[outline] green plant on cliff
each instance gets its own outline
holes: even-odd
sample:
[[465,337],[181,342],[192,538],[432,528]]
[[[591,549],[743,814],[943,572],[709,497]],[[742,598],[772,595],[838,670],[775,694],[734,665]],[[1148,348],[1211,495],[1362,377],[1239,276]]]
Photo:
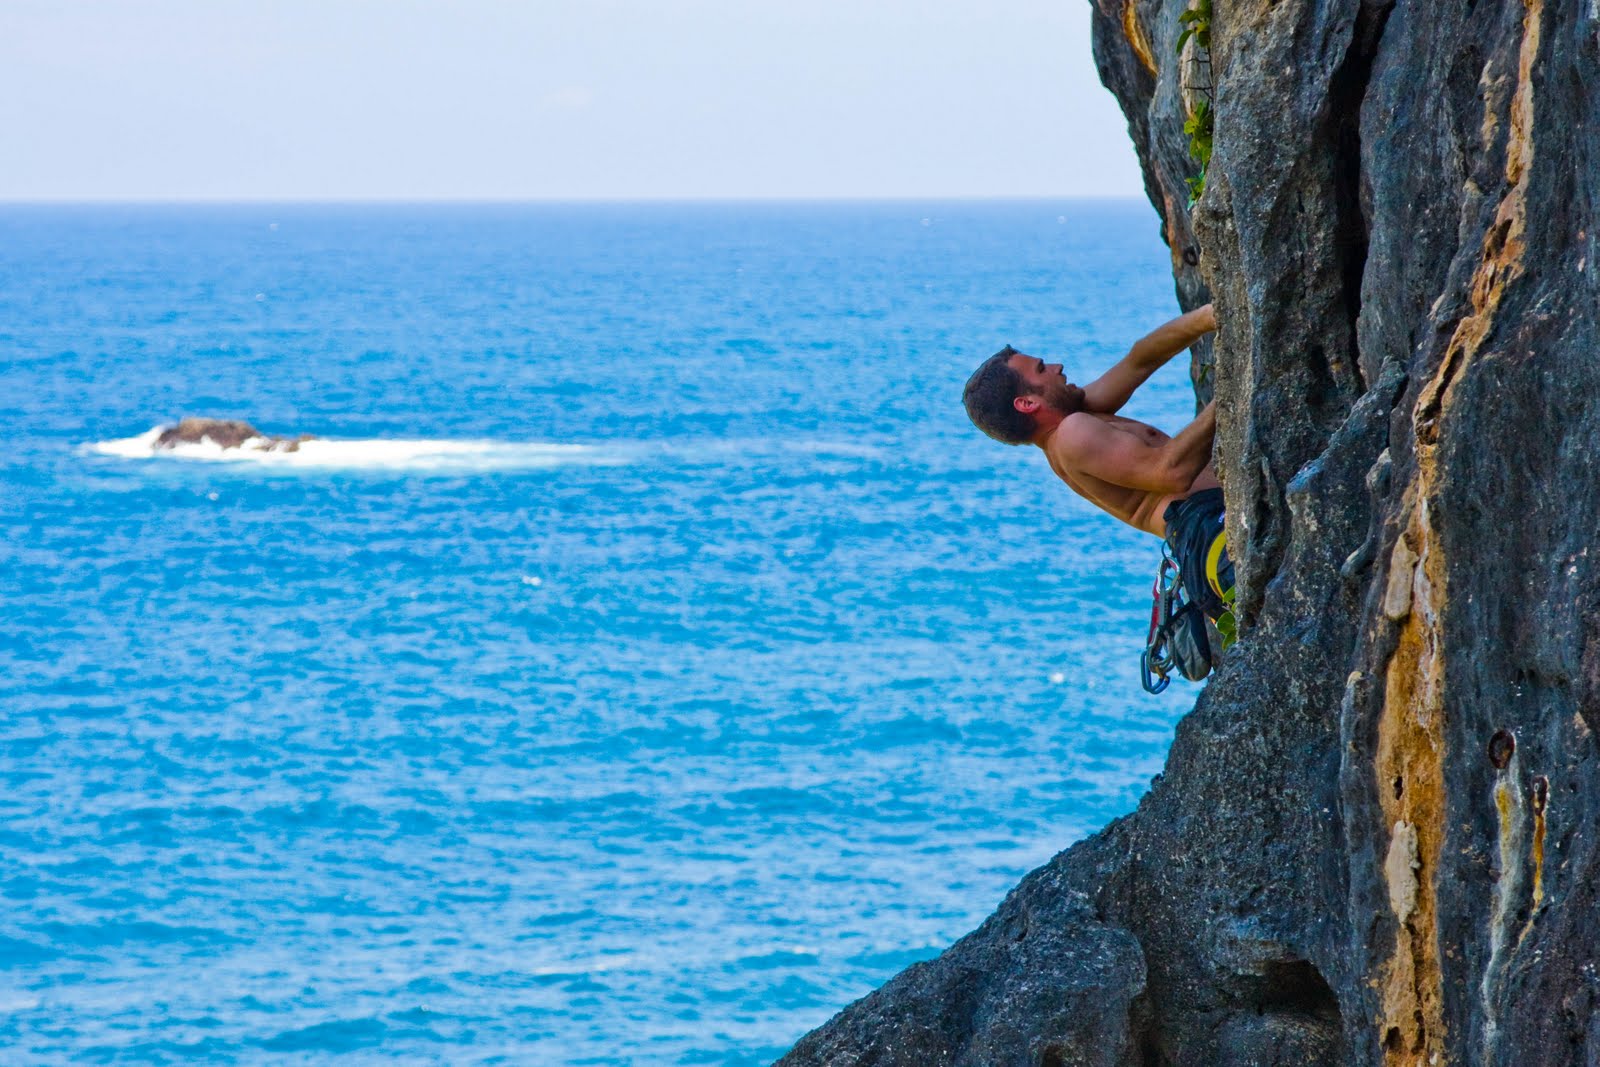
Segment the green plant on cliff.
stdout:
[[1214,120],[1211,106],[1208,101],[1201,100],[1197,104],[1193,113],[1184,125],[1184,131],[1190,138],[1189,149],[1191,154],[1200,164],[1199,174],[1186,180],[1191,192],[1191,202],[1198,200],[1204,191],[1207,169],[1211,158]]
[[[1204,191],[1207,169],[1211,158],[1214,116],[1210,95],[1210,84],[1195,87],[1199,96],[1184,125],[1184,132],[1189,138],[1189,152],[1200,164],[1199,174],[1187,180],[1191,195],[1191,204],[1200,198]],[[1179,56],[1192,38],[1197,48],[1206,54],[1208,68],[1211,36],[1212,0],[1195,0],[1194,4],[1179,16],[1181,31],[1176,42],[1176,50]]]
[[1193,37],[1199,47],[1209,52],[1212,8],[1211,0],[1200,0],[1183,12],[1179,17],[1180,24],[1183,28],[1177,41],[1176,50],[1180,55],[1189,38]]

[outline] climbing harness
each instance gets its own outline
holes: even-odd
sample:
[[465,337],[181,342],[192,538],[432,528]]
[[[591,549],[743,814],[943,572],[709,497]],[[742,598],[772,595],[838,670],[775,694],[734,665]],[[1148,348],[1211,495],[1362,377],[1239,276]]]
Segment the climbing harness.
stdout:
[[1207,677],[1215,657],[1238,640],[1234,613],[1234,568],[1228,553],[1221,490],[1208,488],[1170,506],[1164,516],[1168,532],[1163,539],[1161,564],[1152,591],[1152,611],[1146,646],[1141,658],[1141,683],[1148,692],[1158,693],[1166,689],[1174,672],[1193,682]]

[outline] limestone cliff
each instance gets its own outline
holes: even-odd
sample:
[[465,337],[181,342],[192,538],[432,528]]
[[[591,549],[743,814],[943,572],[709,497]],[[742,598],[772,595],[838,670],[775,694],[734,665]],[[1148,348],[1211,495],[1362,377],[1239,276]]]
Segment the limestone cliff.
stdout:
[[914,966],[801,1041],[784,1064],[1172,1064],[1600,1064],[1600,761],[1600,469],[1600,5],[1594,0],[1213,0],[1210,49],[1216,144],[1199,204],[1189,209],[1187,180],[1197,172],[1182,125],[1195,97],[1176,47],[1185,0],[1095,0],[1096,61],[1124,110],[1170,247],[1181,301],[1215,300],[1222,327],[1202,386],[1219,399],[1218,463],[1225,480],[1245,632],[1178,730],[1166,770],[1136,811],[1027,876],[991,918],[936,960]]

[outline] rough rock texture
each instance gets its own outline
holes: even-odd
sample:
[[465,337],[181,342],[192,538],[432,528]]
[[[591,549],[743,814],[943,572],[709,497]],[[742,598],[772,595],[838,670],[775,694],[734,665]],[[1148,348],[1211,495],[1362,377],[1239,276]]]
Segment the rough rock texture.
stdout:
[[295,452],[302,442],[315,439],[314,435],[304,434],[293,437],[263,434],[248,422],[198,417],[185,417],[175,425],[164,427],[152,446],[154,450],[170,450],[181,444],[196,444],[207,441],[223,449],[243,448],[258,451]]
[[1136,811],[1029,876],[988,921],[936,960],[913,967],[803,1039],[783,1064],[1600,1064],[1600,761],[1600,547],[1600,205],[1600,4],[1593,0],[1410,0],[1215,0],[1212,57],[1218,127],[1206,193],[1191,213],[1175,43],[1183,0],[1095,0],[1096,55],[1103,78],[1125,109],[1186,307],[1212,295],[1222,324],[1215,348],[1219,470],[1224,477],[1245,632],[1178,730],[1166,770]]

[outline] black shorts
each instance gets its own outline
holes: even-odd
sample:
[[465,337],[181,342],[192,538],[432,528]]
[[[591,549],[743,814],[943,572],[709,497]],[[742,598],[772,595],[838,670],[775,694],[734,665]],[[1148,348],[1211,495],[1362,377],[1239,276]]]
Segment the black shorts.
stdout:
[[1185,594],[1214,622],[1229,610],[1234,581],[1233,568],[1227,549],[1224,521],[1225,506],[1222,489],[1217,488],[1199,491],[1168,506],[1164,514],[1167,542],[1178,563]]

